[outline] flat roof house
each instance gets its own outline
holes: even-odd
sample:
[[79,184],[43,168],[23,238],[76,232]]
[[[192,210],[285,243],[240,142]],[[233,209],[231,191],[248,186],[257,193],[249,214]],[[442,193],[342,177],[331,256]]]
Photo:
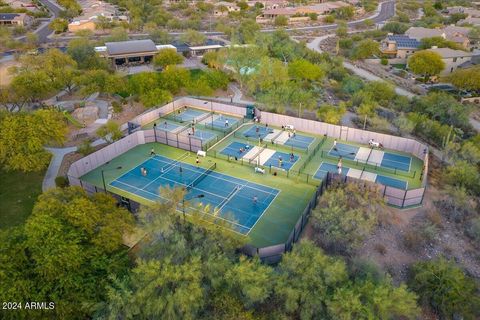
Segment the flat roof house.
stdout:
[[114,66],[130,65],[134,65],[148,63],[152,61],[154,56],[161,50],[165,48],[175,49],[175,46],[156,46],[152,40],[148,39],[146,40],[135,40],[115,42],[109,42],[105,43],[105,46],[94,48],[98,53],[111,61]]
[[342,1],[336,1],[334,2],[329,2],[321,3],[313,5],[306,6],[290,7],[278,7],[274,9],[265,10],[263,13],[256,18],[256,23],[265,23],[273,21],[277,16],[285,16],[289,18],[289,22],[294,22],[310,20],[306,15],[311,14],[324,15],[329,14],[342,7],[347,7],[351,5]]
[[28,15],[24,13],[0,13],[0,25],[13,26],[28,26],[32,23],[33,19],[33,18]]

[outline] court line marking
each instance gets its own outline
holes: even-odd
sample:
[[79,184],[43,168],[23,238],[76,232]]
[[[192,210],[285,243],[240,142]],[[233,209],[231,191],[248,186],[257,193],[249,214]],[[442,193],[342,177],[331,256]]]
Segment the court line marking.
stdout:
[[[127,183],[120,181],[115,180],[115,181],[128,187],[136,189],[135,191],[143,191],[146,193],[153,195],[158,198],[168,201],[170,201],[169,200],[162,197],[158,194],[155,194],[149,191],[140,189]],[[228,220],[220,216],[213,215],[212,213],[204,212],[214,217],[215,218],[219,218],[224,221],[228,223],[238,225],[236,226],[242,227],[246,229],[250,229],[250,228],[244,225],[242,225],[233,221]],[[108,185],[119,190],[131,193],[141,198],[154,203],[158,201],[152,200],[144,197],[134,192],[131,192],[114,186],[110,184]],[[247,235],[231,229],[228,229],[240,234],[245,235]],[[190,206],[190,208],[196,209],[195,208]],[[181,212],[181,210],[177,209],[176,210]]]
[[[211,172],[218,175],[220,175],[231,178],[231,180],[223,178],[221,177],[216,177],[217,179],[225,181],[232,183],[236,183],[232,181],[233,180],[235,180],[246,181],[248,185],[248,183],[253,183],[257,185],[262,186],[271,190],[277,191],[280,192],[280,190],[266,185],[261,183],[255,182],[250,182],[247,180],[228,175],[229,174],[222,173],[215,171]],[[194,169],[186,168],[184,168],[184,169],[197,172],[199,171],[195,171],[196,167],[190,164],[182,162],[184,164]],[[260,191],[265,193],[267,191],[259,189],[252,186],[248,186],[252,189]],[[159,155],[155,155],[158,157],[170,160],[173,160]],[[145,162],[148,161],[147,159]],[[273,192],[268,192],[271,193]]]
[[[248,188],[264,194],[266,199],[270,198],[270,196],[274,196],[272,200],[270,200],[269,205],[264,209],[262,213],[257,219],[256,224],[261,217],[265,212],[272,204],[280,193],[282,191],[268,186],[262,185],[265,187],[270,189],[270,191],[261,190],[250,185],[250,181],[233,177],[231,177],[247,183],[245,184],[241,184],[242,188]],[[111,182],[117,182],[125,185],[138,191],[142,191],[152,195],[163,199],[162,197],[144,189],[149,185],[161,178],[174,184],[186,187],[183,183],[167,178],[162,175],[159,176],[141,188],[136,187],[117,179],[124,178],[124,174],[122,176]],[[191,188],[212,195],[221,199],[226,200],[228,196],[226,197],[220,195],[200,188],[195,187]],[[212,215],[215,217],[220,218],[229,223],[234,224],[247,229],[251,230],[251,228],[241,224],[225,219],[218,215]],[[214,180],[222,180],[231,183],[235,184],[233,181],[227,180],[223,178],[216,176]],[[153,158],[147,159],[144,163],[155,157],[169,159],[162,156],[156,155]],[[250,200],[250,199],[240,194],[239,197],[245,199]],[[249,212],[242,210],[238,210],[250,215],[252,216]],[[191,170],[187,168],[186,170],[193,172],[199,172],[196,170]],[[132,177],[138,178],[138,175],[132,173]],[[136,195],[144,199],[147,199],[136,193],[132,192]],[[154,159],[158,161],[164,163],[166,162],[159,159]],[[135,169],[133,169],[126,173],[127,174],[131,173]],[[131,191],[116,188],[124,191],[129,192]],[[227,201],[225,205],[226,206],[230,201]],[[109,183],[110,187],[115,187],[113,186]],[[263,200],[262,203],[266,203]],[[146,200],[153,201],[148,199]],[[225,175],[229,177],[231,176]],[[250,232],[249,230],[247,234]]]
[[280,194],[281,190],[274,196],[274,197],[267,207],[263,210],[262,214],[258,217],[256,221],[250,229],[247,234],[248,235],[251,231],[261,219],[265,213],[266,213],[269,208],[274,202],[279,194]]

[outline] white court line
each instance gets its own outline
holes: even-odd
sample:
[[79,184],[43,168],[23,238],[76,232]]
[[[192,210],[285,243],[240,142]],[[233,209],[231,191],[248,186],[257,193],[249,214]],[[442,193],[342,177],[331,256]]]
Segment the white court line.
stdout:
[[[274,202],[279,194],[280,194],[281,190],[279,190],[279,191],[274,197],[267,207],[263,210],[262,214],[259,216],[254,224],[249,230],[247,233],[247,235],[251,232],[256,225],[261,219],[266,212],[267,212],[269,208]],[[247,226],[246,228],[248,228]]]
[[[168,199],[166,199],[157,194],[144,190],[140,189],[136,187],[120,181],[116,181],[119,183],[129,187],[132,188],[136,189],[138,191],[142,191],[147,193],[164,200],[167,201],[171,201]],[[249,227],[236,223],[233,221],[228,220],[220,216],[216,216],[210,213],[206,212],[208,214],[216,218],[220,218],[222,220],[228,222],[226,223],[234,224],[241,227],[248,229],[250,229]],[[157,201],[149,199],[135,193],[133,193],[135,195],[141,198],[154,203]],[[122,191],[130,193],[132,192],[113,186],[110,184],[108,185],[112,187]],[[243,234],[231,229],[228,229],[243,235],[245,234]],[[180,211],[182,210],[176,209],[176,211]],[[194,207],[189,207],[192,208]]]

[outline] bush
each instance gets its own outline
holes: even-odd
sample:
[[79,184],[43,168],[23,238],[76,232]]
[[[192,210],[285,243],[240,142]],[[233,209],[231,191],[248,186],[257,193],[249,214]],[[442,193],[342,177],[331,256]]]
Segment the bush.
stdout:
[[323,20],[326,23],[334,23],[335,21],[335,16],[331,15],[327,15],[329,16],[325,16]]
[[116,114],[121,114],[119,113],[123,112],[123,105],[117,101],[112,101],[111,105],[113,110],[113,113]]
[[382,65],[387,66],[388,64],[388,59],[386,58],[381,58],[381,61],[380,61]]
[[476,217],[468,221],[467,225],[465,229],[465,233],[466,233],[468,237],[475,241],[476,241],[478,245],[480,242],[480,217]]
[[409,285],[420,297],[421,301],[430,305],[442,318],[449,319],[458,319],[462,318],[469,319],[475,319],[480,313],[480,301],[475,280],[469,277],[454,263],[443,258],[425,262],[420,262],[413,265],[410,278]]
[[55,179],[55,185],[60,188],[65,188],[69,186],[69,182],[67,178],[68,177],[62,176],[57,176]]
[[275,26],[287,26],[288,24],[288,17],[280,15],[275,18],[274,23]]
[[95,149],[91,144],[91,140],[89,139],[82,141],[82,142],[78,147],[76,151],[84,156],[85,156],[93,152]]

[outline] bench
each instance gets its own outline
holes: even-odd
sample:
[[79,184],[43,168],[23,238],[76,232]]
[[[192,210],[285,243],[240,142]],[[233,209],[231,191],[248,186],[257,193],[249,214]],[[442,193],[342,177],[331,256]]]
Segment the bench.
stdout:
[[263,169],[259,167],[255,167],[255,173],[258,173],[265,174],[265,169]]

